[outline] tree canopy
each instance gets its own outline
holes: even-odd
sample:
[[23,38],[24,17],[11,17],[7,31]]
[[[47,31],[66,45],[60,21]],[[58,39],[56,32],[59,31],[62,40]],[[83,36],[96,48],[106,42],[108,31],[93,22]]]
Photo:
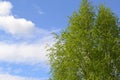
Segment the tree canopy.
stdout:
[[49,49],[50,53],[49,56],[51,68],[51,72],[52,76],[51,76],[50,80],[116,80],[120,79],[120,31],[119,20],[116,16],[110,9],[105,7],[104,5],[100,5],[96,11],[95,9],[88,0],[82,0],[82,2],[80,8],[76,13],[75,11],[71,17],[69,17],[69,23],[66,29],[64,30],[59,34],[55,34],[56,43]]

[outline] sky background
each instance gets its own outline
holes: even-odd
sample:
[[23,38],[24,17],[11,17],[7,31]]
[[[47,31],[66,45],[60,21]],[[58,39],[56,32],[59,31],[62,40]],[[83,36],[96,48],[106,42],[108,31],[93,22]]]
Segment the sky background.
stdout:
[[[53,35],[50,34],[53,32],[57,33],[59,32],[67,27],[68,23],[68,16],[71,16],[73,12],[78,10],[80,5],[81,0],[0,0],[0,80],[47,80],[50,76],[49,72],[50,68],[47,55],[50,53],[46,51],[55,41],[53,38]],[[111,8],[114,13],[119,17],[120,17],[120,1],[118,0],[90,0],[94,6],[99,5],[102,3]]]

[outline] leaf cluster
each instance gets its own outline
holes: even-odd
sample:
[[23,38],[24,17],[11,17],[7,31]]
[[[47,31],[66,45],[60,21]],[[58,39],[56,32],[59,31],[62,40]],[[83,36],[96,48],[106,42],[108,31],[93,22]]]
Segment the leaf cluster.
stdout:
[[69,24],[66,29],[59,34],[56,34],[55,37],[57,41],[56,42],[53,47],[52,46],[49,50],[50,52],[49,56],[51,68],[51,73],[52,75],[50,80],[119,80],[120,78],[120,31],[119,20],[115,15],[110,9],[105,7],[104,5],[100,5],[96,12],[96,10],[94,10],[94,7],[87,1],[89,0],[83,0],[81,4],[80,8],[78,12],[74,12],[72,16],[70,17],[69,18]]

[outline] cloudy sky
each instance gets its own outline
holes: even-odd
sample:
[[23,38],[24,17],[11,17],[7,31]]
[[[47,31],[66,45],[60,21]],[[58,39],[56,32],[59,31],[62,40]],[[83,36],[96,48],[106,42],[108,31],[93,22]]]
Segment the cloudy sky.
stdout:
[[[0,0],[0,80],[48,80],[49,76],[49,70],[50,72],[48,58],[46,55],[50,53],[45,50],[54,44],[55,40],[54,40],[52,35],[51,34],[52,32],[56,32],[56,33],[65,28],[68,24],[68,16],[69,16],[76,10],[78,10],[81,0]],[[104,3],[105,5],[109,7],[119,16],[120,16],[120,7],[119,5],[120,1],[116,0],[112,1],[108,0],[91,0],[91,2],[95,5],[99,5],[100,3]]]

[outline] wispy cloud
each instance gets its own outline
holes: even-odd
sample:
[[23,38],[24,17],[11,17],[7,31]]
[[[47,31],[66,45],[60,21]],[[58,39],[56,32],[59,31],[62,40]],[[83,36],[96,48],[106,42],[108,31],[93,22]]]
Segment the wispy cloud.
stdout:
[[[11,10],[13,6],[10,1],[0,1],[0,36],[2,35],[2,37],[0,37],[0,58],[0,62],[5,62],[13,64],[17,64],[16,63],[19,65],[22,64],[22,65],[26,64],[33,65],[40,65],[38,64],[42,63],[46,64],[48,60],[47,53],[48,55],[47,48],[50,48],[47,45],[53,46],[51,45],[54,44],[53,36],[49,34],[52,32],[54,32],[57,30],[50,30],[50,31],[36,27],[35,23],[34,23],[31,21],[24,18],[17,18],[12,14],[12,10]],[[38,78],[40,79],[24,77],[19,75],[13,75],[10,73],[20,73],[24,71],[22,70],[21,72],[21,68],[17,69],[4,68],[5,69],[1,70],[2,68],[1,66],[0,71],[0,80],[48,80],[48,78]],[[38,8],[38,13],[41,14],[43,14],[43,12],[39,9]],[[10,69],[10,71],[8,70],[4,70],[6,69]],[[40,66],[44,66],[43,64]],[[47,67],[48,69],[48,66]],[[13,71],[15,72],[12,72]],[[31,73],[32,75],[32,72]]]
[[41,15],[45,13],[38,5],[35,5],[33,6],[39,15]]
[[40,79],[35,78],[25,77],[18,76],[7,74],[0,74],[0,80],[48,80],[48,78],[38,78]]
[[[12,63],[14,64],[4,63],[0,63],[0,75],[6,75],[7,74],[12,76],[16,76],[24,78],[28,78],[28,76],[30,80],[36,78],[34,79],[41,80],[41,79],[44,80],[45,79],[46,80],[48,77],[47,72],[48,74],[49,68],[49,67],[43,63],[42,63],[38,65],[31,65],[29,64],[25,65],[27,64],[21,65],[23,64],[18,64]],[[12,79],[7,79],[10,80]],[[1,77],[0,79],[1,80]]]
[[35,43],[29,43],[31,44],[25,43],[19,43],[21,44],[17,43],[19,44],[15,43],[11,44],[2,42],[0,42],[0,61],[4,61],[18,63],[37,63],[45,61],[47,61],[47,56],[46,56],[48,52],[46,51],[47,47],[46,49],[47,44],[51,45],[53,44],[52,39],[48,38],[46,38],[44,39],[39,41]]
[[[49,33],[52,31],[48,31],[43,29],[37,28],[33,22],[29,20],[27,20],[24,18],[16,18],[12,15],[11,14],[11,10],[13,6],[9,1],[0,1],[0,6],[3,6],[1,7],[0,8],[0,29],[5,31],[7,33],[12,35],[8,35],[5,37],[15,36],[17,36],[12,39],[8,39],[9,41],[13,40],[14,41],[13,43],[8,43],[4,42],[4,38],[1,42],[0,40],[0,61],[3,61],[17,63],[37,63],[45,61],[47,61],[47,57],[46,56],[48,52],[45,50],[47,49],[46,47],[47,43],[48,45],[52,45],[54,43],[53,40],[52,36]],[[23,37],[21,39],[20,35],[24,36],[26,38],[31,40],[31,43],[27,43],[29,42],[23,40],[22,41]],[[20,44],[15,41],[14,40],[14,38],[19,40],[22,40]],[[29,38],[25,35],[27,34],[31,36],[33,37]],[[2,33],[1,35],[3,35]]]
[[38,10],[38,14],[40,14],[40,15],[45,13],[41,10]]

